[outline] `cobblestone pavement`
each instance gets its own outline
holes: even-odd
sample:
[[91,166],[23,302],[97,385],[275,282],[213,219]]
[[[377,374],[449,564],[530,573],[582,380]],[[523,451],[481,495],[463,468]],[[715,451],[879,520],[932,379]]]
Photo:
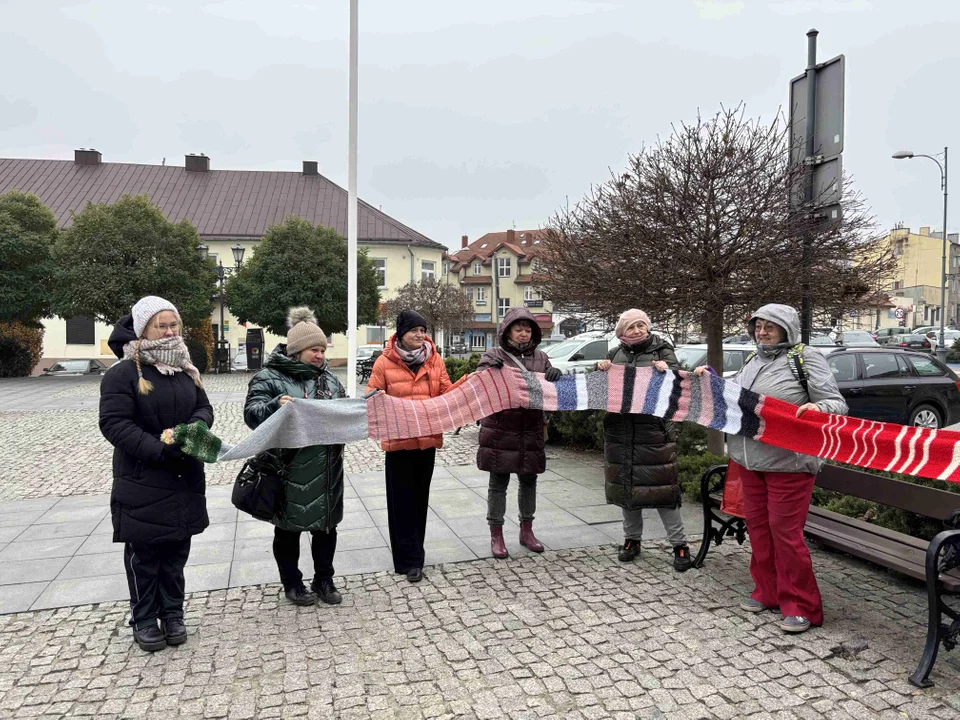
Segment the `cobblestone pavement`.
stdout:
[[813,552],[827,606],[827,626],[791,637],[776,629],[772,612],[753,616],[735,609],[749,585],[746,549],[724,544],[701,572],[673,573],[663,552],[645,552],[636,564],[622,565],[603,549],[564,551],[501,561],[477,561],[431,568],[424,583],[413,586],[385,572],[348,578],[341,607],[296,608],[279,600],[279,585],[254,586],[190,595],[187,608],[188,644],[149,656],[132,647],[123,602],[0,617],[0,713],[3,717],[90,716],[101,718],[454,718],[891,718],[956,718],[960,712],[960,669],[956,658],[943,655],[934,674],[935,688],[920,692],[905,680],[919,656],[923,638],[923,594],[916,585],[903,583],[854,559],[821,551]]

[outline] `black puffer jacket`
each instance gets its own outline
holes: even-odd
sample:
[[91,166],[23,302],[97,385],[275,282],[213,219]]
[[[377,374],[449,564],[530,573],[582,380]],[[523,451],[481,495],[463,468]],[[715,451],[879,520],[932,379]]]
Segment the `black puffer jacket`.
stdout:
[[[653,508],[675,508],[680,506],[680,493],[678,481],[676,434],[673,424],[651,415],[606,413],[604,424],[605,492],[607,502],[628,509]],[[632,349],[624,345],[610,352],[607,357],[615,364],[649,368],[656,360],[662,360],[672,368],[679,367],[673,347],[659,336],[651,335],[648,340]]]
[[[200,420],[213,427],[213,411],[205,392],[183,371],[166,376],[150,365],[142,364],[143,375],[155,388],[146,396],[138,392],[138,374],[134,361],[120,361],[108,370],[101,383],[99,426],[103,435],[114,447],[111,510],[115,542],[151,543],[184,540],[203,531],[209,525],[205,497],[205,476],[202,462],[166,448],[159,438],[162,432],[179,424]],[[119,320],[108,343],[116,355],[122,359],[124,344],[137,338],[133,330],[132,319],[129,315]]]

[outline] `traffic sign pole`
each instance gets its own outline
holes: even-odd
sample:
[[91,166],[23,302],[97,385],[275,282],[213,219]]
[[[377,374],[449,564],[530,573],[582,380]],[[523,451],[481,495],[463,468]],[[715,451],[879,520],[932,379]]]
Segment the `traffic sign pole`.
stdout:
[[[807,33],[808,43],[808,59],[806,73],[806,101],[805,155],[804,159],[805,167],[804,202],[805,207],[809,208],[813,200],[814,172],[816,101],[816,78],[817,72],[816,63],[818,30],[812,29]],[[810,271],[812,264],[812,251],[810,233],[805,231],[803,241],[803,272],[801,322],[801,342],[809,345],[812,323],[812,299],[810,293]]]

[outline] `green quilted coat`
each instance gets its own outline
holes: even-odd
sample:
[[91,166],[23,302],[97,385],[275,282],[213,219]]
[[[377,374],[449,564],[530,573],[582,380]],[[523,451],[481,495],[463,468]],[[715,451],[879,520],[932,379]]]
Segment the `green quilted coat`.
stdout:
[[[344,449],[342,445],[316,445],[295,450],[279,449],[266,452],[278,459],[288,468],[285,490],[286,506],[272,521],[276,526],[286,530],[297,531],[317,530],[328,531],[336,527],[343,517],[343,465]],[[279,401],[281,396],[288,395],[295,399],[329,399],[346,397],[346,393],[342,383],[325,367],[321,369],[285,356],[285,345],[280,345],[269,358],[264,368],[250,380],[244,408],[244,422],[253,430],[280,408]]]

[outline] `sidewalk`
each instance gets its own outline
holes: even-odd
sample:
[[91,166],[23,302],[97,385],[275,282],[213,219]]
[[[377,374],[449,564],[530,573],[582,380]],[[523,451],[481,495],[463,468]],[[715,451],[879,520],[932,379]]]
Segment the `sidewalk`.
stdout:
[[[122,545],[113,542],[108,495],[53,497],[0,503],[0,614],[127,599],[128,591],[122,563]],[[210,528],[194,538],[185,580],[189,593],[279,581],[272,553],[273,526],[238,512],[230,503],[231,486],[214,486],[207,489]],[[538,538],[551,550],[605,545],[612,555],[614,543],[623,542],[619,509],[604,503],[602,470],[574,461],[550,460],[551,469],[539,478],[536,529]],[[472,466],[437,467],[432,484],[425,556],[428,566],[490,557],[488,527],[485,519],[487,476]],[[338,577],[392,570],[383,472],[347,474],[344,518],[338,529],[338,547],[335,560]],[[529,552],[518,544],[516,481],[509,487],[505,537],[513,556]],[[684,508],[688,534],[698,534],[701,529],[700,508],[688,505]],[[656,511],[649,511],[644,536],[661,539],[666,536]],[[312,574],[307,534],[303,534],[301,564],[308,579]]]

